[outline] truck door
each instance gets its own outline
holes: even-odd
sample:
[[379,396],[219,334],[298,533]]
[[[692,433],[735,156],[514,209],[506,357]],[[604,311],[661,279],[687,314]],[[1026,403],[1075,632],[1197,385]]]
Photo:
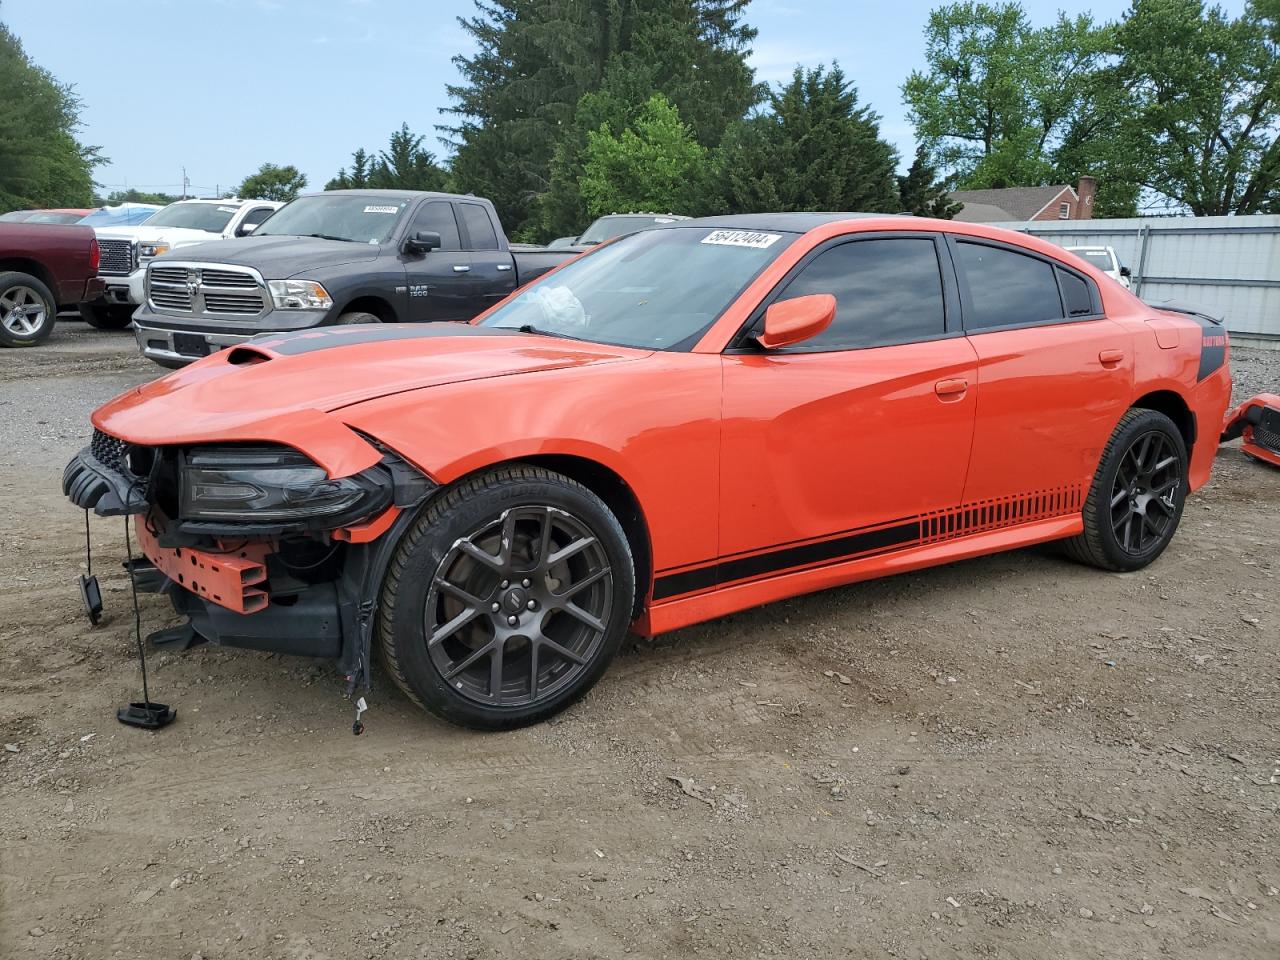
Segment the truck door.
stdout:
[[472,305],[473,317],[504,298],[516,288],[517,279],[513,256],[509,251],[501,250],[497,233],[488,208],[481,203],[456,202],[458,217],[464,232],[464,247],[470,254],[474,297]]
[[405,236],[410,237],[421,231],[439,233],[441,240],[440,248],[421,254],[407,252],[403,248],[400,257],[405,267],[408,319],[415,322],[452,321],[466,320],[474,316],[471,272],[471,255],[463,250],[459,231],[451,203],[447,200],[431,200],[422,204],[415,213]]

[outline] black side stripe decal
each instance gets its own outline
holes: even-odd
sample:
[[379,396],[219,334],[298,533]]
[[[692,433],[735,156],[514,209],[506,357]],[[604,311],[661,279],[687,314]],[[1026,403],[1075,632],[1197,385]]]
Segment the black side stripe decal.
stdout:
[[917,519],[902,524],[854,534],[826,541],[781,549],[746,557],[724,561],[709,566],[659,577],[655,580],[653,597],[655,601],[740,580],[755,578],[788,569],[851,558],[858,555],[915,543],[921,539],[921,525]]

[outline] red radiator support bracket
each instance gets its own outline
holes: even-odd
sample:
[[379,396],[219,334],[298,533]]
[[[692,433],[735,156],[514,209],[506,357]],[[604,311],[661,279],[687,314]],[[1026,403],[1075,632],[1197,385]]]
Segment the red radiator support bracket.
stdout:
[[266,557],[274,550],[274,543],[246,544],[225,553],[213,553],[186,547],[170,548],[161,546],[156,537],[148,528],[147,518],[139,515],[135,520],[135,528],[140,546],[149,560],[177,585],[210,601],[238,613],[251,614],[267,608],[268,594],[256,586],[267,581]]

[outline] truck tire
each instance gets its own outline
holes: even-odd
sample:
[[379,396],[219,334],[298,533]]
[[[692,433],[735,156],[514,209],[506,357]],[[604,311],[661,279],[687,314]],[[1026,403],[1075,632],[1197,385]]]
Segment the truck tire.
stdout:
[[29,274],[17,272],[0,272],[0,346],[13,347],[27,347],[36,345],[46,340],[52,332],[56,321],[56,306],[53,294],[40,280]]
[[340,315],[335,322],[335,325],[366,324],[376,324],[382,322],[380,318],[374,314],[362,311],[350,311]]
[[117,330],[126,328],[131,322],[135,306],[131,304],[123,305],[110,305],[82,302],[77,306],[81,318],[84,322],[95,329],[108,330]]

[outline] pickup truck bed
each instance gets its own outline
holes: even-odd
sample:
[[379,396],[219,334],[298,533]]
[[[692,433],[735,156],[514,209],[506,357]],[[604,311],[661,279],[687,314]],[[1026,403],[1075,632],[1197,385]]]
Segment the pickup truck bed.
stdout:
[[97,278],[99,251],[93,229],[87,226],[40,223],[0,223],[0,345],[13,347],[30,346],[43,342],[52,332],[59,307],[71,306],[88,297],[98,295],[103,289],[102,281]]

